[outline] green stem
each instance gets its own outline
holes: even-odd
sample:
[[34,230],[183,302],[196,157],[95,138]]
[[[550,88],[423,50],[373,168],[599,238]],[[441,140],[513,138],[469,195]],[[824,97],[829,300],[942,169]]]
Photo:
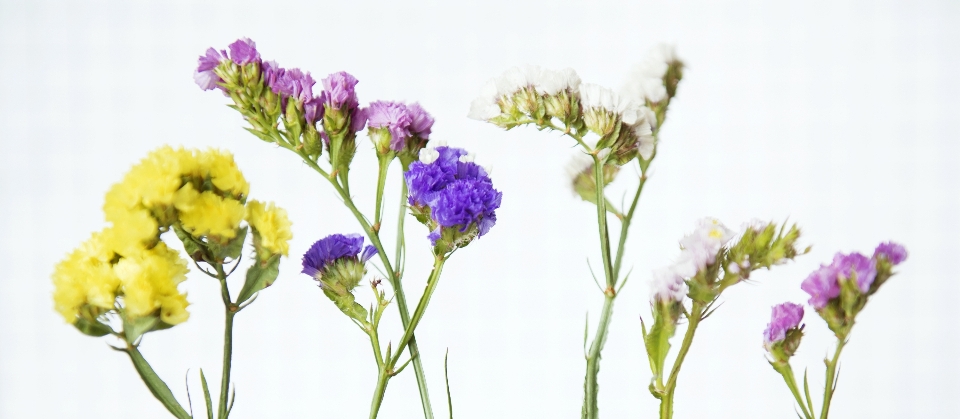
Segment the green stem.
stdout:
[[190,414],[182,408],[169,388],[156,373],[135,346],[129,346],[123,351],[128,354],[136,370],[155,398],[160,401],[169,412],[178,419],[191,419]]
[[800,393],[792,368],[788,362],[785,362],[779,365],[775,363],[771,363],[776,371],[780,373],[784,379],[787,385],[800,407],[806,419],[814,419],[813,415],[811,411],[812,407],[811,405],[809,409]]
[[379,230],[382,218],[383,203],[382,200],[384,192],[386,179],[391,159],[388,159],[389,156],[382,155],[378,156],[379,168],[376,193],[376,202],[374,222],[374,226]]
[[218,278],[221,284],[221,294],[225,309],[224,340],[223,359],[221,384],[218,414],[218,419],[226,419],[228,414],[228,399],[230,380],[232,352],[232,341],[233,321],[237,311],[237,307],[231,300],[226,280],[226,276],[221,264],[215,264]]
[[601,352],[605,342],[607,333],[611,319],[615,298],[615,294],[611,293],[605,296],[604,303],[599,324],[587,356],[587,367],[584,388],[584,404],[582,417],[586,419],[594,419],[599,417],[598,398],[598,376],[600,365]]
[[601,248],[601,253],[606,281],[607,287],[611,288],[615,286],[616,279],[613,275],[613,269],[611,259],[609,233],[607,224],[606,201],[604,194],[603,171],[603,165],[605,164],[598,156],[594,155],[594,173],[596,190],[597,214]]
[[835,391],[836,377],[837,373],[836,369],[841,352],[847,342],[845,339],[838,339],[836,351],[832,360],[825,360],[827,367],[825,387],[822,407],[820,419],[827,419],[832,398]]
[[[406,328],[409,326],[410,316],[405,296],[400,279],[402,273],[394,271],[379,237],[378,232],[373,230],[369,222],[363,214],[357,209],[348,193],[339,184],[336,179],[332,177],[322,168],[301,151],[283,144],[279,144],[301,156],[304,162],[330,183],[339,194],[344,203],[358,221],[369,239],[377,250],[387,278],[394,290],[398,309],[400,313],[402,325]],[[409,344],[410,355],[413,359],[413,363],[425,419],[433,419],[433,414],[429,398],[425,376],[419,356],[419,352],[415,337],[411,336]],[[407,194],[403,192],[402,197]]]
[[[407,345],[412,342],[414,331],[422,318],[439,281],[439,278],[446,259],[443,255],[436,256],[434,267],[428,279],[427,286],[414,312],[413,317],[406,328],[398,346],[394,354],[385,364],[380,370],[377,383],[371,405],[370,419],[376,418],[385,393],[386,387],[390,377],[395,374],[394,368]],[[417,359],[411,350],[411,356],[414,361]]]
[[660,419],[669,419],[673,417],[673,403],[677,379],[683,362],[691,346],[694,335],[699,323],[702,319],[703,307],[699,302],[694,301],[690,313],[687,317],[688,321],[688,326],[678,354],[670,373],[668,380],[664,388],[664,395],[661,400],[660,415]]
[[646,173],[642,173],[640,179],[636,192],[629,209],[626,215],[622,218],[621,229],[617,251],[613,269],[614,278],[619,278],[619,275],[622,263],[625,246],[625,242],[628,235],[628,231],[638,203],[642,191],[647,179]]

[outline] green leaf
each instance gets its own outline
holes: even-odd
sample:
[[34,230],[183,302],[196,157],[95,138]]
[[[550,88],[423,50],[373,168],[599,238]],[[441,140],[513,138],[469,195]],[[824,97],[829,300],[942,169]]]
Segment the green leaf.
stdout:
[[248,269],[245,282],[237,298],[237,304],[241,304],[258,292],[271,285],[276,279],[279,273],[280,254],[275,254],[265,261],[260,261],[259,256],[252,266]]
[[179,419],[192,419],[189,413],[184,410],[168,387],[156,373],[143,357],[136,347],[132,347],[124,350],[130,357],[138,373],[151,392],[167,409],[172,414]]
[[202,387],[206,404],[206,408],[208,419],[213,419],[213,407],[208,385],[201,367],[200,371],[200,375],[202,383]]
[[444,361],[444,368],[446,391],[447,395],[448,407],[449,415],[450,419],[453,419],[452,402],[452,397],[451,397],[449,381],[448,376],[448,361],[449,349],[446,350]]
[[78,318],[76,322],[73,324],[80,332],[89,336],[98,337],[104,336],[114,331],[108,326],[96,321],[91,321],[84,318]]

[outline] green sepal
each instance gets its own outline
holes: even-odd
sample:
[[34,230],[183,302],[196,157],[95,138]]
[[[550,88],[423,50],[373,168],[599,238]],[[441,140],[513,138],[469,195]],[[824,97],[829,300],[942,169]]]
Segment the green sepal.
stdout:
[[82,333],[89,336],[98,337],[104,336],[113,332],[112,328],[106,325],[96,321],[91,321],[80,316],[73,325]]
[[720,293],[713,287],[697,280],[697,278],[693,278],[684,282],[687,283],[689,289],[688,296],[694,301],[707,304],[713,301]]
[[172,227],[176,235],[182,242],[185,250],[192,259],[196,261],[205,261],[206,250],[204,244],[197,240],[178,223],[174,223]]
[[213,419],[213,406],[209,389],[207,381],[205,378],[201,367],[200,372],[203,393],[204,395],[207,414],[208,419]]
[[246,226],[239,229],[235,237],[224,244],[220,244],[211,240],[207,245],[213,257],[217,261],[225,261],[227,258],[235,260],[240,256],[248,230]]
[[154,316],[145,316],[132,319],[124,318],[123,321],[123,331],[125,339],[131,345],[135,343],[140,336],[147,332],[154,330],[154,328],[159,322],[159,318]]
[[339,294],[330,290],[324,289],[323,292],[343,313],[362,324],[367,324],[368,311],[364,307],[357,303],[356,303],[354,295],[349,293]]
[[270,143],[275,143],[275,141],[272,137],[267,134],[252,128],[250,128],[244,127],[244,129],[264,141]]
[[280,254],[274,254],[265,261],[261,261],[259,257],[248,270],[246,275],[245,282],[237,298],[237,304],[241,304],[249,299],[255,294],[265,288],[270,286],[275,281],[279,274]]

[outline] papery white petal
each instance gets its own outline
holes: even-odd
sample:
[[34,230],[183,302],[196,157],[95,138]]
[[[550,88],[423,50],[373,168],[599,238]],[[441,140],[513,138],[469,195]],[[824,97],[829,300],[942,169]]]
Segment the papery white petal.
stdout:
[[436,161],[439,157],[439,152],[432,148],[422,148],[419,153],[419,159],[422,163],[426,164],[430,164]]

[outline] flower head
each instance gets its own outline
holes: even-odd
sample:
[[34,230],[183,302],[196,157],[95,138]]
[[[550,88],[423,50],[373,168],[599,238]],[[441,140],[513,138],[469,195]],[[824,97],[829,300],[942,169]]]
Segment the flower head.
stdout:
[[287,256],[289,248],[289,241],[293,236],[291,230],[291,224],[285,209],[275,206],[272,202],[268,204],[251,199],[246,205],[245,218],[255,233],[255,249],[265,249],[267,254],[279,254]]
[[878,245],[874,252],[873,259],[878,259],[882,258],[887,260],[893,265],[897,265],[903,262],[908,256],[907,252],[904,246],[894,242],[888,241]]
[[406,106],[408,115],[410,116],[411,122],[409,128],[410,135],[424,139],[428,139],[435,121],[433,117],[427,112],[422,107],[419,103],[414,103]]
[[219,84],[223,80],[213,71],[223,60],[227,59],[227,55],[226,51],[219,52],[213,48],[208,48],[204,55],[200,56],[198,60],[198,66],[194,76],[196,84],[203,90],[211,90],[215,88],[220,88]]
[[789,302],[786,302],[772,307],[771,319],[764,332],[764,344],[768,347],[774,343],[783,341],[786,337],[788,330],[798,328],[805,312],[801,305]]
[[734,237],[735,233],[715,218],[706,217],[698,221],[696,229],[692,233],[685,236],[679,241],[682,249],[680,260],[689,268],[685,273],[694,272],[686,276],[693,276],[698,271],[702,270],[707,266],[713,264],[720,249]]
[[235,63],[242,66],[254,62],[260,61],[260,55],[256,48],[255,42],[247,38],[241,38],[229,45],[230,55],[230,59]]
[[627,98],[621,96],[609,89],[595,84],[586,83],[580,86],[581,103],[587,128],[601,136],[607,135],[613,131],[617,122],[622,122],[627,125],[636,124],[640,115],[639,106]]
[[326,107],[332,109],[352,111],[358,107],[359,102],[355,91],[355,87],[358,83],[357,79],[347,72],[341,71],[331,74],[322,80],[323,90],[321,97],[323,102]]
[[407,106],[400,102],[382,101],[374,101],[365,109],[364,113],[367,119],[367,127],[371,129],[386,129],[390,135],[390,139],[389,148],[395,151],[400,151],[404,144],[405,139],[410,135],[410,127],[412,119],[407,110]]
[[671,301],[682,302],[688,291],[688,288],[682,277],[672,265],[668,267],[660,268],[653,271],[651,286],[651,298],[654,302],[658,301],[666,302]]
[[435,245],[440,238],[444,229],[479,237],[487,233],[497,221],[495,211],[501,204],[502,193],[494,189],[486,170],[472,161],[472,156],[462,149],[442,146],[435,149],[425,149],[420,152],[421,160],[413,162],[405,175],[409,193],[408,201],[420,221],[431,227],[431,240]]
[[840,295],[840,286],[837,278],[839,273],[837,267],[833,265],[822,264],[819,268],[810,274],[801,284],[801,289],[810,295],[808,303],[816,309],[821,309],[825,307],[829,300],[836,298]]
[[317,279],[321,277],[331,265],[340,260],[350,260],[356,262],[364,263],[377,253],[377,249],[371,245],[363,247],[363,236],[356,234],[343,235],[339,234],[333,234],[315,242],[303,256],[301,272]]
[[847,279],[855,279],[862,293],[867,293],[876,277],[877,273],[875,261],[859,253],[854,252],[850,254],[837,254],[834,259],[833,264],[838,269],[838,274]]

